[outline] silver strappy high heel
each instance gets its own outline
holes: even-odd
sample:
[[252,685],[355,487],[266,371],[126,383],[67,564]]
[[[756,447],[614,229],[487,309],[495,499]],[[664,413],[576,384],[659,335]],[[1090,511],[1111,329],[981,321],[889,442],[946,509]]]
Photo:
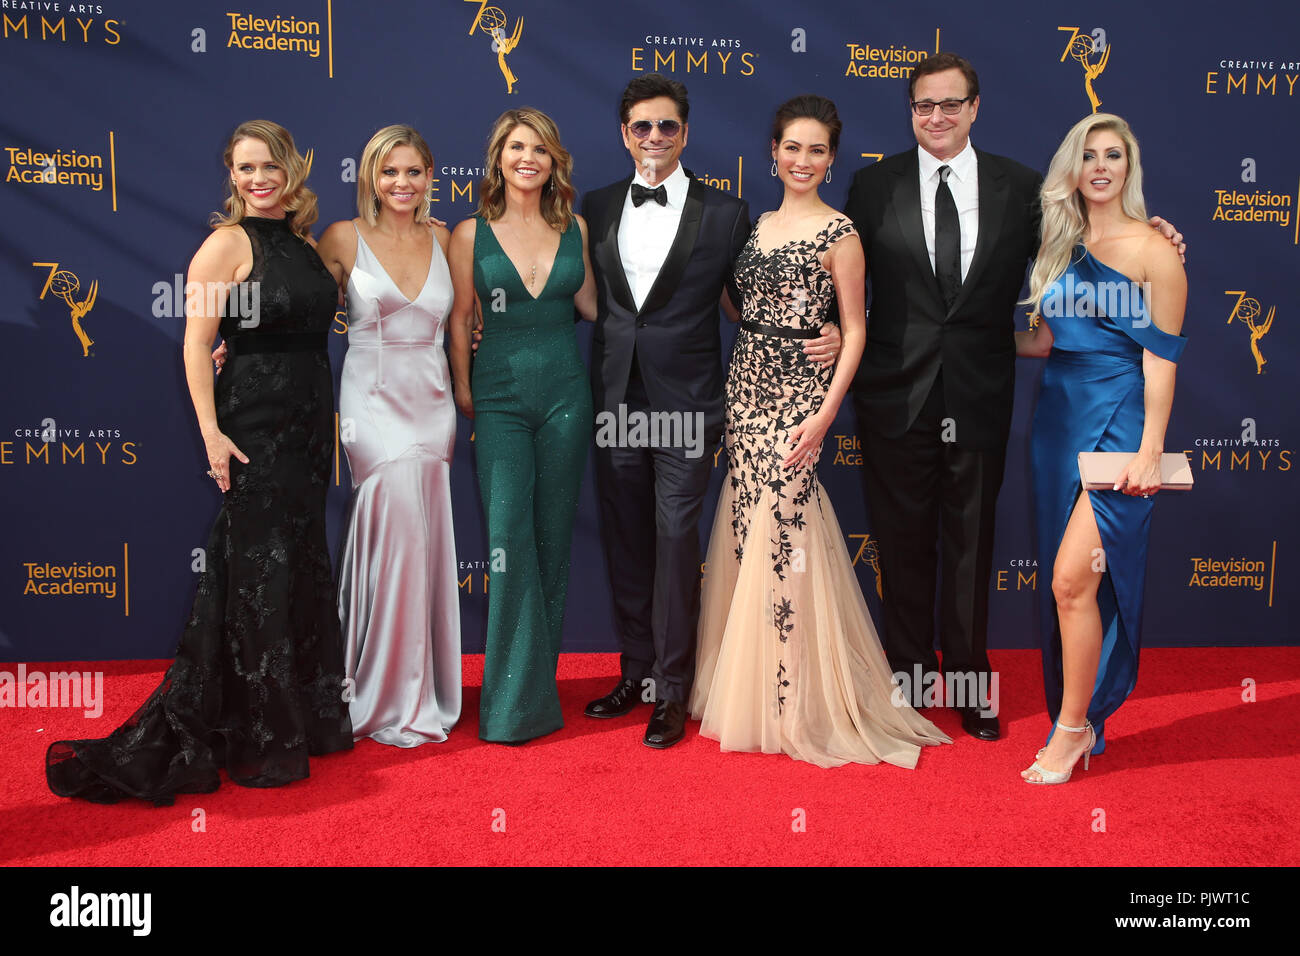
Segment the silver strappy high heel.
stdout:
[[[1073,767],[1065,771],[1053,771],[1043,768],[1036,758],[1034,762],[1026,772],[1033,772],[1038,774],[1040,779],[1033,779],[1022,777],[1026,783],[1037,784],[1062,784],[1069,780],[1073,771]],[[1083,758],[1084,770],[1088,769],[1090,753],[1096,742],[1096,733],[1090,722],[1085,720],[1085,725],[1081,727],[1071,727],[1057,723],[1056,729],[1074,733],[1088,733],[1088,739],[1087,744],[1082,754]],[[1045,747],[1038,752],[1037,757],[1042,757]]]

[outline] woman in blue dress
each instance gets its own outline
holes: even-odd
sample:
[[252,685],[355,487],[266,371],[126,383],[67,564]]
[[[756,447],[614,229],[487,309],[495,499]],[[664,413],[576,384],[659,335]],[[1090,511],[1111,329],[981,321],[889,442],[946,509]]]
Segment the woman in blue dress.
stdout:
[[[1055,155],[1042,189],[1043,243],[1031,275],[1029,300],[1040,320],[1031,331],[1017,333],[1018,355],[1048,358],[1034,421],[1031,448],[1039,553],[1043,666],[1048,712],[1055,725],[1048,743],[1021,776],[1031,784],[1066,783],[1078,758],[1104,751],[1104,723],[1136,685],[1148,538],[1154,496],[1161,486],[1160,461],[1174,392],[1175,368],[1186,341],[1180,334],[1188,285],[1176,249],[1146,220],[1138,145],[1125,121],[1111,114],[1094,114],[1074,125]],[[1114,489],[1081,493],[1077,454],[1091,451],[1136,453],[1120,473]]]

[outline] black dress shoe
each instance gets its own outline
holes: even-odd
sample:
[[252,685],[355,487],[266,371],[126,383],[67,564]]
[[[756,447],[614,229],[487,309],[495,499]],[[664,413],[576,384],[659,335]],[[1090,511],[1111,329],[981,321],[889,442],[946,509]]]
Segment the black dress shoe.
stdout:
[[958,708],[961,715],[961,721],[963,730],[970,735],[978,739],[990,741],[999,739],[1000,733],[999,723],[996,716],[983,716],[980,712],[981,708],[975,707]]
[[656,704],[643,741],[647,746],[658,749],[665,749],[672,746],[683,738],[686,715],[686,709],[684,703],[677,701],[661,700]]
[[585,716],[599,718],[611,718],[628,714],[640,701],[640,686],[635,680],[624,678],[610,693],[587,704],[584,710]]

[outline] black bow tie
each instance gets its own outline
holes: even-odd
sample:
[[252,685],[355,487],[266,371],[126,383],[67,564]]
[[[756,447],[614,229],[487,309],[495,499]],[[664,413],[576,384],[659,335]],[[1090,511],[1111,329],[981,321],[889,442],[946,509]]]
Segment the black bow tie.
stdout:
[[631,197],[634,207],[639,207],[648,200],[652,200],[661,206],[666,207],[667,203],[666,188],[662,185],[652,189],[633,182],[631,186]]

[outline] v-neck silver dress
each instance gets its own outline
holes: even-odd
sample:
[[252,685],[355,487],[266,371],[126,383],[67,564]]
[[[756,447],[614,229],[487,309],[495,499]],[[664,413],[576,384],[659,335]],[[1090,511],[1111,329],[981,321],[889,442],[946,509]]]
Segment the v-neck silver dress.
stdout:
[[456,558],[449,483],[457,417],[443,342],[453,297],[449,269],[440,245],[435,241],[428,276],[414,301],[406,299],[358,232],[357,257],[347,286],[348,344],[340,388],[340,437],[351,471],[353,491],[339,566],[338,604],[345,642],[354,735],[405,748],[444,739],[460,717],[462,692],[459,600],[456,579]]

